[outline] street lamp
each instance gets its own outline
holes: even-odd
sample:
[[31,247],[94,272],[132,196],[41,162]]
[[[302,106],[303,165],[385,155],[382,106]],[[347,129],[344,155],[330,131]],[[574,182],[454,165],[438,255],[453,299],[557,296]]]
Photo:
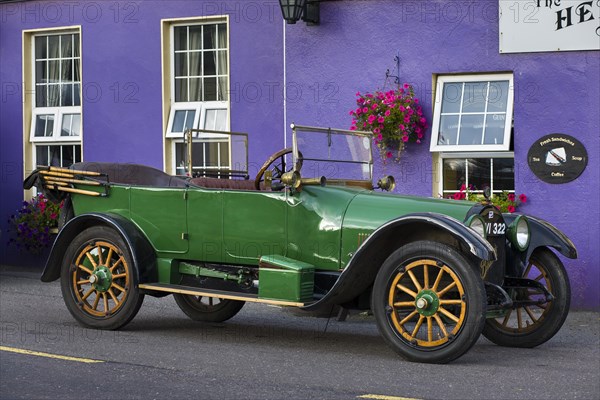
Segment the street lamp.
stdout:
[[307,25],[318,25],[320,20],[320,12],[319,1],[315,0],[279,0],[284,20],[289,24],[294,24],[301,19],[307,23]]

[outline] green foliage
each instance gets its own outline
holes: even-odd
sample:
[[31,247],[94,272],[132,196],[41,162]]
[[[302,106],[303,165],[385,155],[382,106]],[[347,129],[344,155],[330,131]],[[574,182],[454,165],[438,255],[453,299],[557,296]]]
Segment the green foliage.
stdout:
[[[511,213],[515,212],[520,205],[527,202],[527,197],[524,193],[517,196],[514,193],[504,192],[494,194],[491,199],[491,203],[495,206],[502,212],[506,212]],[[467,188],[463,184],[460,191],[448,197],[455,200],[466,200],[480,202],[484,200],[484,196],[481,194],[472,193],[471,188]]]

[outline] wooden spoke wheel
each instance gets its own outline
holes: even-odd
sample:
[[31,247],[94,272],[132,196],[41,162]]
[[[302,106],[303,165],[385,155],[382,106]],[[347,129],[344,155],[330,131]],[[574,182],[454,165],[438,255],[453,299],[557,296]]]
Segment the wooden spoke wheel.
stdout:
[[65,302],[69,310],[78,322],[86,326],[104,329],[116,329],[124,325],[134,317],[142,303],[143,295],[139,293],[132,263],[132,258],[127,247],[119,235],[111,229],[106,227],[93,227],[87,229],[77,236],[68,248],[65,254],[61,275],[61,285]]
[[233,317],[241,310],[245,303],[241,301],[190,295],[178,294],[174,294],[175,301],[182,311],[190,318],[195,321],[214,322],[223,322]]
[[543,248],[535,251],[532,255],[522,277],[534,280],[544,285],[554,298],[552,302],[545,302],[545,296],[537,290],[529,289],[510,290],[509,293],[514,300],[530,300],[538,304],[521,305],[507,311],[504,316],[487,320],[483,333],[486,338],[499,345],[511,347],[534,347],[547,341],[556,334],[566,319],[570,304],[570,286],[567,274],[561,261],[549,249]]
[[486,298],[483,282],[479,276],[476,267],[472,265],[456,250],[448,246],[427,241],[410,243],[391,254],[380,270],[375,281],[372,297],[372,308],[382,335],[388,344],[401,355],[411,361],[438,363],[448,362],[464,354],[478,339],[485,321],[485,306]]

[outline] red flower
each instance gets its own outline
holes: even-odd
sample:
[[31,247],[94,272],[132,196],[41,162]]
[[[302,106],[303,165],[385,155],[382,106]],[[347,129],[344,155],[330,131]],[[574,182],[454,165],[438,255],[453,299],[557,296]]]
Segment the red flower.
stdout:
[[515,194],[513,193],[509,193],[507,196],[508,200],[512,202],[516,201],[515,200]]
[[510,205],[507,208],[508,212],[511,213],[515,212],[515,210],[516,210],[514,206]]
[[519,195],[519,199],[522,203],[526,203],[527,201],[527,196],[525,194],[521,194]]

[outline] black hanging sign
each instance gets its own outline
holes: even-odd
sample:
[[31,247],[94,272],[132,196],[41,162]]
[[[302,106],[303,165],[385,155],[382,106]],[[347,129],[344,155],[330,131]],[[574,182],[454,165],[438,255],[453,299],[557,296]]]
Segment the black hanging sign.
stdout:
[[572,136],[557,133],[545,136],[537,140],[530,148],[528,154],[528,164],[530,168],[538,178],[545,182],[553,184],[560,184],[572,181],[579,177],[586,167],[588,160],[587,152],[582,143]]

